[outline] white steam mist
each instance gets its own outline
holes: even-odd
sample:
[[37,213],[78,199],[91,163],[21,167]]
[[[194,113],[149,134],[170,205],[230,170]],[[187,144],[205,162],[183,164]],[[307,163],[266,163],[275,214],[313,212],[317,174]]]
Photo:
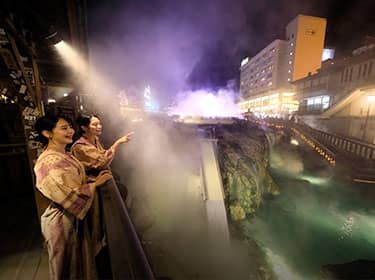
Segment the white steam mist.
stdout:
[[285,259],[268,248],[265,248],[265,251],[268,261],[270,264],[275,275],[277,275],[280,279],[299,280],[305,279],[307,278],[301,276],[298,272],[293,270],[293,268],[289,265]]
[[109,79],[104,75],[98,71],[93,67],[88,62],[81,54],[66,42],[62,41],[56,45],[56,49],[66,65],[71,69],[74,74],[76,78],[75,82],[80,89],[84,93],[93,96],[92,100],[98,108],[102,110],[106,108],[111,108],[111,105],[116,102],[115,97],[120,91],[118,87]]
[[201,89],[203,90],[185,92],[179,95],[184,97],[177,101],[177,106],[173,108],[170,112],[170,114],[184,116],[191,116],[214,117],[240,117],[240,112],[234,100],[235,98],[235,92],[224,89],[221,89],[217,92]]
[[238,275],[237,279],[244,279],[249,267],[250,260],[246,257],[246,253],[239,247],[222,248],[221,243],[209,231],[202,194],[202,185],[200,170],[200,144],[194,128],[180,126],[176,127],[175,123],[146,119],[142,122],[134,124],[133,129],[135,133],[132,141],[119,151],[113,164],[115,170],[122,175],[122,180],[128,187],[132,202],[131,216],[142,240],[145,241],[151,255],[151,261],[158,271],[162,271],[165,275],[174,279],[230,279],[230,275]]
[[299,155],[295,153],[289,152],[286,149],[282,150],[281,149],[277,152],[275,152],[271,153],[270,158],[270,164],[272,168],[276,169],[283,170],[288,173],[295,175],[302,173],[304,170],[304,164],[302,159]]

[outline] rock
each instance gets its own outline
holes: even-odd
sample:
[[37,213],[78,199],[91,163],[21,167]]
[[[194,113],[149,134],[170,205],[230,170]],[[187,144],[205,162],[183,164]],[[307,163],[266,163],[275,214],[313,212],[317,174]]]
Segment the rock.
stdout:
[[216,130],[218,136],[219,160],[226,198],[232,219],[237,220],[245,219],[247,215],[254,213],[261,204],[264,196],[271,195],[279,195],[279,188],[275,183],[267,170],[268,158],[269,142],[262,131],[256,128],[243,124],[240,126],[233,126],[221,127]]

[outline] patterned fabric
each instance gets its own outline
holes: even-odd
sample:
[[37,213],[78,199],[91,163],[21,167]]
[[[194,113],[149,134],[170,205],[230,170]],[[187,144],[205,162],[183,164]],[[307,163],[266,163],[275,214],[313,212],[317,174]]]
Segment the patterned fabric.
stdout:
[[50,279],[96,279],[95,261],[93,252],[95,244],[91,241],[94,233],[89,227],[91,215],[91,208],[96,198],[95,187],[94,183],[86,184],[86,178],[84,168],[80,162],[71,155],[62,153],[48,149],[42,153],[38,159],[34,168],[37,182],[37,189],[52,202],[41,216],[41,226],[43,235],[47,244],[49,256]]
[[112,161],[114,157],[114,153],[113,149],[105,150],[101,144],[98,138],[96,138],[94,143],[90,142],[87,138],[81,137],[75,142],[71,148],[72,154],[84,165],[85,169],[90,181],[97,176],[100,171],[103,170],[109,169],[109,166]]
[[[72,145],[71,150],[72,153],[81,163],[84,166],[88,182],[94,182],[100,171],[105,170],[109,170],[109,166],[112,161],[114,157],[114,151],[111,149],[105,150],[97,137],[93,143],[88,139],[84,137],[81,137]],[[105,236],[105,227],[102,216],[102,206],[98,197],[94,202],[92,209],[92,219],[91,228],[93,229],[93,233],[92,239],[95,244],[95,254],[98,254],[103,247],[104,247],[106,243]]]

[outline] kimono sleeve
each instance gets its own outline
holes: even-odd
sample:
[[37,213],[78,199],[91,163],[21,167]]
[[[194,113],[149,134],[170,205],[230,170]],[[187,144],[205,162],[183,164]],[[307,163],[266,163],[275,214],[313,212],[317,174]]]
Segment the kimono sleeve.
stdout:
[[39,163],[35,166],[35,172],[37,180],[37,187],[40,192],[49,199],[62,207],[77,218],[82,220],[86,215],[92,204],[95,192],[95,183],[87,184],[82,184],[80,175],[79,175],[77,170],[62,160],[55,160],[55,162]]
[[112,161],[114,157],[114,152],[112,149],[104,150],[98,150],[95,146],[77,143],[73,146],[72,151],[73,155],[83,164],[85,168],[94,169],[98,169],[98,170],[107,168]]

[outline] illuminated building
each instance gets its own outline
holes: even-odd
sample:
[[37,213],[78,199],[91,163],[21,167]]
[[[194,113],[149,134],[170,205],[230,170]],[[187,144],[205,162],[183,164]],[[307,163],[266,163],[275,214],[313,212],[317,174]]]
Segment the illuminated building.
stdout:
[[[315,17],[299,15],[286,26],[286,34],[287,40],[275,40],[251,58],[246,58],[241,62],[240,73],[240,91],[242,100],[239,104],[242,111],[249,111],[261,113],[272,114],[276,113],[283,114],[288,114],[294,111],[298,108],[297,101],[288,99],[284,104],[284,97],[293,92],[293,87],[290,82],[316,72],[321,66],[322,57],[326,25],[326,19]],[[258,106],[259,98],[265,100],[274,95],[279,94],[278,104],[269,104]]]
[[302,15],[299,15],[287,25],[286,32],[288,43],[288,54],[289,56],[287,65],[289,82],[305,77],[310,73],[315,73],[321,66],[322,57],[325,37],[326,25],[326,19],[322,18]]
[[298,110],[298,102],[294,98],[295,92],[290,92],[284,91],[282,92],[268,92],[268,94],[263,94],[250,98],[245,101],[239,102],[238,105],[242,113],[252,112],[255,113],[271,115],[290,114]]
[[375,106],[372,96],[375,96],[375,38],[368,37],[362,46],[354,50],[350,56],[335,59],[324,62],[321,69],[316,73],[293,82],[296,92],[296,97],[300,104],[298,113],[304,122],[315,128],[366,141],[372,143],[375,141]]

